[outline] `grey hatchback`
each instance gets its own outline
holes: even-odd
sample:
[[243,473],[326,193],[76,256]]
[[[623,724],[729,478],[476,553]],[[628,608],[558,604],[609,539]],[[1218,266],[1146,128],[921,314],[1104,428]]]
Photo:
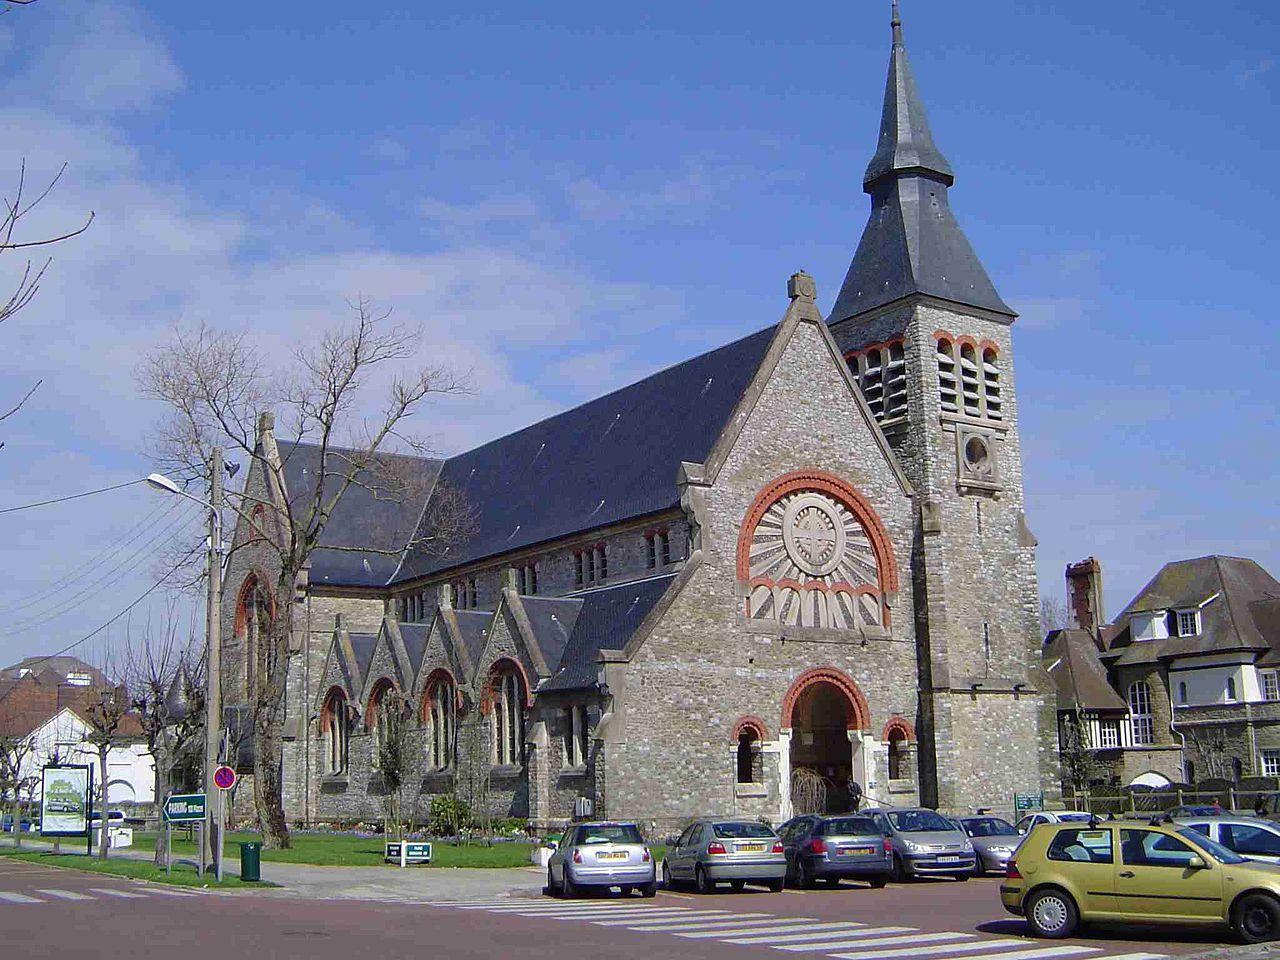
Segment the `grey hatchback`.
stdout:
[[797,887],[808,888],[819,878],[834,886],[843,878],[866,879],[872,887],[883,887],[888,881],[892,868],[892,847],[882,830],[871,817],[855,814],[836,816],[802,816],[787,822],[779,830],[786,854],[789,878]]
[[621,822],[590,822],[575,824],[567,829],[560,844],[548,861],[547,889],[550,894],[570,898],[591,888],[603,889],[618,886],[625,896],[638,888],[644,897],[653,897],[656,893],[656,871],[652,856],[636,824]]
[[781,841],[771,828],[759,822],[731,820],[699,820],[690,825],[679,836],[668,839],[668,849],[663,865],[663,881],[668,890],[681,881],[692,881],[700,893],[711,893],[717,883],[728,882],[734,890],[741,890],[748,883],[760,883],[777,893],[783,889],[787,865]]
[[893,845],[893,880],[900,882],[913,877],[929,875],[949,875],[961,880],[967,880],[977,866],[973,844],[958,825],[933,810],[925,808],[893,808],[895,809],[867,811]]

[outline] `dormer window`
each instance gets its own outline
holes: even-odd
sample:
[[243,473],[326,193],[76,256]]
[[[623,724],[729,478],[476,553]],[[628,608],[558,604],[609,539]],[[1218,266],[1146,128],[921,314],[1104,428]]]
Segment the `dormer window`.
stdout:
[[1131,635],[1134,642],[1164,639],[1169,637],[1169,618],[1166,610],[1140,612],[1133,614],[1130,621]]
[[1179,610],[1177,614],[1177,635],[1181,637],[1196,636],[1200,634],[1200,615],[1199,610]]

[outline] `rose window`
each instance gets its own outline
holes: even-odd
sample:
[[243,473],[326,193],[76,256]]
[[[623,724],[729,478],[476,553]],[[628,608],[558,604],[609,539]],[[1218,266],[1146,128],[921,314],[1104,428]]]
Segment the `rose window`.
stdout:
[[764,510],[751,534],[749,546],[749,588],[748,614],[753,619],[774,619],[786,624],[844,629],[883,623],[879,568],[873,542],[856,514],[840,500],[822,491],[798,490],[780,496]]

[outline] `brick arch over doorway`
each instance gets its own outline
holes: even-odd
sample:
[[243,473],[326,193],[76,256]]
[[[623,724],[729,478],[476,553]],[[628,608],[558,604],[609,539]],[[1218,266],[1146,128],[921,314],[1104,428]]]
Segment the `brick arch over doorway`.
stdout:
[[828,684],[842,693],[846,702],[846,724],[848,730],[870,730],[870,711],[865,697],[857,683],[849,676],[835,667],[826,666],[807,670],[794,680],[783,700],[780,726],[788,729],[794,727],[793,716],[796,705],[805,691],[819,684]]

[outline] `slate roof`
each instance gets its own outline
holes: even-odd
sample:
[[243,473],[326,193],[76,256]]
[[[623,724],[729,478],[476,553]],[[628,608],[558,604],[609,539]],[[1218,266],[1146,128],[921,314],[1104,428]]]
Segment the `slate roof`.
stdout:
[[[355,659],[355,663],[350,665],[342,664],[348,672],[348,681],[354,697],[359,697],[365,681],[368,676],[368,672],[377,640],[377,634],[354,633],[347,633]],[[356,675],[350,675],[353,668]]]
[[26,670],[31,674],[42,675],[52,672],[59,682],[66,682],[68,675],[73,673],[88,674],[91,679],[91,685],[98,686],[110,685],[110,680],[97,668],[73,656],[65,655],[56,656],[32,656],[0,669],[0,678],[17,680]]
[[1049,661],[1048,671],[1055,684],[1058,694],[1058,708],[1091,711],[1127,710],[1127,705],[1110,684],[1105,667],[1099,657],[1100,652],[1089,632],[1077,629],[1051,631],[1045,642],[1045,655]]
[[[1119,631],[1110,642],[1105,658],[1116,665],[1155,662],[1164,658],[1242,650],[1272,651],[1272,644],[1280,640],[1269,630],[1266,601],[1280,599],[1280,583],[1254,560],[1214,555],[1167,563],[1116,618]],[[1136,613],[1200,607],[1201,632],[1196,636],[1134,642],[1132,638],[1131,619]],[[1201,606],[1217,593],[1218,599]]]
[[494,616],[494,611],[464,610],[456,610],[455,613],[462,642],[471,664],[478,665],[482,655],[488,631]]
[[561,662],[583,605],[583,600],[575,598],[522,597],[521,599],[539,648],[549,668],[553,668]]
[[[425,500],[433,488],[442,460],[380,452],[376,457],[398,476],[413,478],[402,488],[377,477],[376,472],[363,469],[356,474],[356,481],[346,490],[327,523],[318,548],[311,553],[311,582],[360,586],[385,585],[399,564],[401,552],[419,521]],[[314,502],[315,477],[320,468],[320,447],[310,443],[277,440],[286,488],[299,514]],[[331,495],[349,466],[349,451],[330,447],[329,476],[325,481],[324,496]],[[324,547],[368,547],[368,552],[328,549]]]
[[934,142],[903,42],[900,22],[895,9],[892,46],[878,145],[864,177],[864,190],[872,196],[872,212],[827,322],[834,324],[913,294],[925,294],[1013,317],[1017,314],[1002,300],[949,207],[948,189],[955,180],[950,165]]
[[538,691],[585,689],[597,684],[598,673],[597,654],[603,649],[622,649],[674,580],[673,574],[591,591],[577,598],[582,604],[560,661],[549,679],[539,685]]
[[430,630],[430,623],[410,623],[404,622],[397,625],[415,676],[421,667],[429,638]]
[[477,529],[457,548],[441,558],[412,549],[396,580],[433,574],[455,566],[673,507],[678,503],[677,475],[681,461],[703,462],[754,375],[777,329],[775,325],[446,461],[439,481],[461,492],[477,515]]

